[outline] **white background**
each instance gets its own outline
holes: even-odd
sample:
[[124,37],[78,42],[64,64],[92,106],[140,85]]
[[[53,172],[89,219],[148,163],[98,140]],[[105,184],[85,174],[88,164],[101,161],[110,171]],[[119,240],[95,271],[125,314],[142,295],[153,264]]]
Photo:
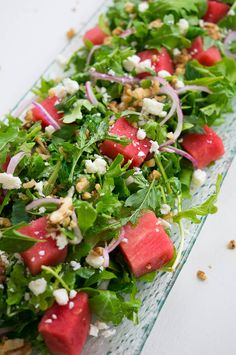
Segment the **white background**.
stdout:
[[[149,338],[143,350],[142,355],[236,355],[236,250],[227,250],[226,245],[229,240],[236,239],[236,162],[235,160],[224,183],[218,204],[219,208],[218,214],[209,217],[195,245],[191,254],[165,304]],[[35,81],[47,66],[56,56],[67,42],[65,34],[68,29],[72,27],[77,28],[89,18],[103,0],[0,0],[0,116],[7,112],[20,98]],[[198,269],[205,270],[209,279],[203,283],[195,277]],[[73,7],[77,11],[72,11]]]

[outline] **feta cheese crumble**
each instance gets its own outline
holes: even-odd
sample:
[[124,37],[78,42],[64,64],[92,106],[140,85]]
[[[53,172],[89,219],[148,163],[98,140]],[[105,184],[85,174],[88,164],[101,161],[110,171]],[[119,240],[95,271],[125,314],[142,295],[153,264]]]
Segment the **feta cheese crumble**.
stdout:
[[146,133],[144,129],[139,128],[137,134],[137,139],[142,140],[144,140],[146,137]]
[[144,98],[143,101],[143,110],[148,113],[151,114],[159,116],[163,111],[164,104],[161,103],[154,99],[146,98]]
[[189,22],[185,19],[180,19],[178,23],[178,26],[181,34],[184,35],[186,34],[189,28]]
[[22,183],[19,177],[16,177],[11,174],[4,173],[0,173],[0,184],[2,184],[2,188],[8,190],[16,189],[20,189],[22,184]]
[[175,56],[175,57],[181,54],[181,52],[178,48],[174,48],[173,51],[173,56]]
[[61,234],[57,236],[56,237],[56,244],[59,250],[61,250],[65,248],[68,243],[68,240],[65,235]]
[[67,94],[65,87],[64,87],[61,83],[57,85],[49,90],[49,96],[55,96],[60,99],[63,99]]
[[130,72],[133,71],[140,62],[140,57],[136,55],[133,55],[127,58],[127,59],[123,61],[123,65],[126,70]]
[[165,70],[162,70],[158,72],[158,76],[162,78],[165,78],[171,76],[171,74],[169,72]]
[[156,141],[152,141],[151,139],[150,144],[151,142],[150,153],[158,154],[160,153],[159,150],[159,145]]
[[103,266],[104,262],[104,257],[102,255],[98,255],[95,251],[91,250],[86,258],[86,262],[91,266],[96,269],[97,269]]
[[53,126],[49,125],[50,126],[45,127],[45,132],[49,138],[50,137],[52,136],[52,135],[56,130]]
[[42,181],[38,181],[40,182],[36,182],[34,186],[34,189],[38,192],[39,196],[44,197],[45,195],[43,193],[44,182]]
[[175,84],[175,89],[180,89],[184,87],[185,86],[183,81],[181,80],[177,80]]
[[106,173],[106,168],[107,164],[105,160],[103,158],[99,157],[94,160],[95,161],[90,160],[86,160],[85,163],[85,170],[86,172],[91,174],[94,173],[98,173],[102,175]]
[[198,169],[194,171],[192,178],[192,182],[194,186],[198,188],[199,187],[200,187],[205,183],[207,175],[206,172],[200,169]]
[[53,292],[53,296],[55,297],[56,302],[60,305],[66,305],[69,301],[69,299],[68,294],[66,289],[62,288],[60,289],[58,289]]
[[81,268],[81,264],[79,262],[75,261],[71,261],[70,264],[73,270],[76,271],[80,269]]
[[72,299],[76,297],[77,293],[77,291],[73,290],[71,290],[69,294],[69,298]]
[[99,330],[97,326],[92,324],[90,324],[89,335],[94,337],[98,337]]
[[170,213],[171,209],[171,207],[167,204],[163,204],[162,203],[161,208],[160,210],[161,214],[166,215]]
[[40,279],[32,280],[28,285],[28,286],[32,293],[36,296],[37,296],[45,292],[47,285],[47,283],[45,279],[43,278],[38,278]]
[[147,60],[142,61],[137,64],[135,70],[136,68],[136,73],[139,74],[153,69],[152,67],[152,63],[150,59],[145,59]]
[[143,13],[149,8],[149,4],[148,3],[143,1],[143,2],[140,3],[138,7],[139,12]]
[[63,84],[67,93],[71,95],[75,94],[79,89],[79,85],[78,82],[69,78],[65,78],[63,81]]

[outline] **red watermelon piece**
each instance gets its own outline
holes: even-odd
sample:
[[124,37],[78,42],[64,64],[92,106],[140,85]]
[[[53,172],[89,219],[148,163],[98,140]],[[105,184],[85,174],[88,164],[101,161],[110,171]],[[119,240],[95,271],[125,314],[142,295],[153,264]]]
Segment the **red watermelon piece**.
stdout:
[[203,18],[206,22],[216,23],[220,21],[221,19],[225,17],[225,16],[228,12],[230,8],[230,6],[224,3],[223,3],[216,1],[208,1],[208,8],[206,13]]
[[[62,124],[62,120],[61,122],[60,119],[63,115],[64,114],[59,113],[55,107],[56,102],[58,102],[58,98],[55,96],[51,97],[49,97],[40,103],[43,107],[58,124]],[[46,126],[48,126],[48,122],[45,118],[41,111],[38,107],[34,107],[32,110],[33,118],[35,121],[42,121],[42,125],[45,127]]]
[[[50,352],[54,355],[80,355],[88,335],[91,318],[91,314],[89,309],[88,296],[85,292],[79,292],[66,306],[61,306],[55,303],[52,307],[47,310],[44,315],[39,324],[39,330]],[[70,306],[72,304],[72,309]]]
[[138,129],[129,124],[125,118],[121,116],[115,123],[110,130],[110,132],[119,136],[125,136],[133,142],[125,146],[123,146],[114,142],[107,140],[102,143],[100,149],[103,154],[113,159],[119,154],[123,154],[125,162],[132,160],[131,166],[139,167],[143,163],[149,152],[150,148],[150,142],[148,139],[140,140],[137,137]]
[[95,45],[99,45],[103,44],[104,40],[107,36],[107,34],[103,32],[99,26],[95,26],[95,27],[89,30],[84,34],[83,39],[84,43],[87,39]]
[[123,242],[120,245],[121,250],[125,257],[132,271],[136,277],[138,277],[155,270],[159,269],[173,258],[174,253],[174,249],[172,241],[166,233],[155,214],[149,211],[142,214],[135,226],[128,224],[124,227],[124,235],[127,239],[127,243]]
[[[172,74],[174,73],[174,70],[172,60],[166,48],[163,48],[159,51],[155,50],[148,50],[141,52],[137,54],[143,62],[145,60],[150,59],[154,68],[155,72],[157,73],[162,70],[165,70]],[[147,73],[142,73],[138,75],[138,77],[143,78],[151,74]],[[157,57],[157,60],[153,60],[154,56]]]
[[200,37],[195,38],[193,42],[192,41],[192,45],[188,50],[189,54],[193,57],[191,58],[196,58],[199,54],[203,52],[203,41],[202,37],[198,36]]
[[193,133],[188,134],[183,137],[182,145],[186,151],[192,155],[197,161],[198,168],[203,168],[207,166],[212,162],[220,158],[224,153],[224,146],[222,140],[216,133],[216,132],[205,124],[203,134]]
[[27,226],[22,227],[18,229],[19,232],[35,239],[41,240],[45,240],[45,242],[36,243],[32,247],[21,253],[22,258],[32,274],[35,275],[41,272],[41,266],[44,265],[49,266],[53,266],[58,264],[64,261],[67,255],[67,246],[63,249],[58,249],[57,245],[55,240],[48,236],[47,227],[47,221],[46,217],[42,217],[32,222]]
[[195,56],[195,57],[199,62],[201,64],[207,66],[212,66],[218,62],[222,59],[221,54],[218,48],[216,47],[211,47],[204,51],[202,52]]

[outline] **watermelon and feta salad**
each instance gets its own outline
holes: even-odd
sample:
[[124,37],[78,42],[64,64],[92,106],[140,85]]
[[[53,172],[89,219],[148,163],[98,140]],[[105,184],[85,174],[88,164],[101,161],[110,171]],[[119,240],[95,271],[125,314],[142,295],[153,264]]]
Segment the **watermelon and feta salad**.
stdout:
[[[22,120],[8,114],[0,124],[0,335],[3,339],[0,352],[20,344],[22,354],[33,349],[41,353],[76,355],[80,354],[88,336],[108,337],[114,334],[117,326],[125,317],[137,324],[141,302],[138,296],[140,282],[153,282],[160,272],[174,272],[178,266],[184,246],[183,220],[187,219],[194,223],[200,223],[201,217],[218,210],[215,205],[222,177],[216,177],[216,191],[202,205],[183,208],[183,200],[191,198],[191,193],[204,184],[210,166],[224,155],[224,144],[213,127],[224,123],[224,114],[232,110],[231,102],[235,95],[236,81],[236,34],[236,6],[233,1],[181,0],[161,0],[139,1],[116,0],[99,19],[97,25],[83,35],[83,46],[75,52],[64,67],[63,80],[43,80],[34,90],[35,97]],[[174,244],[172,240],[173,223],[179,227],[179,242]]]

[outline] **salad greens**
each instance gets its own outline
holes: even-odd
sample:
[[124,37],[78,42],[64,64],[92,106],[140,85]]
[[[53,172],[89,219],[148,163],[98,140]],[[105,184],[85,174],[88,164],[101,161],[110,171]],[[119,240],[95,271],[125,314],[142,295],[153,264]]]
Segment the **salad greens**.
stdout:
[[[26,338],[36,348],[46,351],[41,337],[37,331],[37,326],[43,314],[54,302],[53,292],[59,288],[70,290],[85,291],[89,296],[91,310],[100,320],[118,325],[125,317],[137,323],[141,303],[137,296],[139,281],[153,282],[156,272],[145,275],[139,279],[134,277],[118,247],[109,255],[109,265],[96,267],[88,258],[95,249],[104,250],[111,241],[119,241],[122,228],[129,223],[136,225],[141,214],[146,210],[152,210],[166,227],[166,233],[171,237],[170,225],[176,222],[180,227],[181,235],[172,260],[160,270],[172,271],[177,267],[184,244],[182,219],[188,219],[194,223],[200,223],[202,217],[218,211],[215,205],[221,182],[221,175],[216,181],[216,192],[201,205],[182,210],[182,200],[191,197],[191,184],[194,168],[191,162],[179,153],[183,134],[172,140],[180,122],[178,110],[164,124],[161,117],[143,109],[143,99],[156,100],[163,105],[162,113],[172,110],[171,93],[179,97],[179,109],[185,118],[180,133],[202,133],[204,125],[218,125],[224,123],[224,114],[232,110],[231,101],[235,95],[236,79],[236,64],[234,59],[226,56],[224,42],[228,30],[236,27],[236,15],[232,12],[224,17],[214,29],[218,35],[217,40],[202,22],[207,6],[207,0],[155,0],[147,2],[120,0],[114,0],[114,4],[99,19],[99,26],[106,36],[104,42],[96,46],[89,40],[72,55],[65,68],[65,77],[71,77],[59,83],[42,78],[40,85],[33,90],[41,104],[49,98],[57,97],[52,110],[42,114],[45,119],[59,115],[50,125],[35,118],[33,106],[29,110],[23,123],[21,119],[7,115],[5,121],[0,123],[0,260],[4,262],[4,279],[0,286],[0,328],[12,327],[8,337]],[[69,250],[65,261],[56,266],[44,265],[40,273],[34,276],[25,265],[21,253],[38,243],[45,243],[23,232],[31,221],[46,217],[53,234],[62,236]],[[137,128],[154,146],[141,166],[136,167],[120,153],[113,160],[101,153],[101,143],[107,140],[126,148],[131,142],[131,138],[110,131],[120,117],[125,117],[131,126]],[[155,89],[156,71],[147,64],[145,70],[137,75],[136,67],[130,58],[140,52],[151,50],[163,50],[167,50],[177,71],[165,74]],[[194,39],[203,37],[205,51],[213,46],[218,48],[223,59],[211,66],[202,65],[188,53]],[[46,289],[40,294],[36,294],[29,287],[29,283],[39,279],[46,279]],[[53,216],[58,218],[66,201],[70,201],[63,218],[53,223]],[[196,86],[207,88],[207,92],[190,89],[176,95],[184,87]],[[184,18],[188,26],[184,31],[180,24]],[[24,153],[20,160],[12,160],[20,152]],[[232,1],[224,1],[235,10],[236,6]],[[167,86],[171,95],[161,90]],[[230,47],[235,54],[235,42]],[[129,71],[126,62],[134,66]],[[26,332],[27,327],[31,327],[33,332]],[[88,80],[93,89],[87,87]],[[9,172],[11,163],[15,167]]]

